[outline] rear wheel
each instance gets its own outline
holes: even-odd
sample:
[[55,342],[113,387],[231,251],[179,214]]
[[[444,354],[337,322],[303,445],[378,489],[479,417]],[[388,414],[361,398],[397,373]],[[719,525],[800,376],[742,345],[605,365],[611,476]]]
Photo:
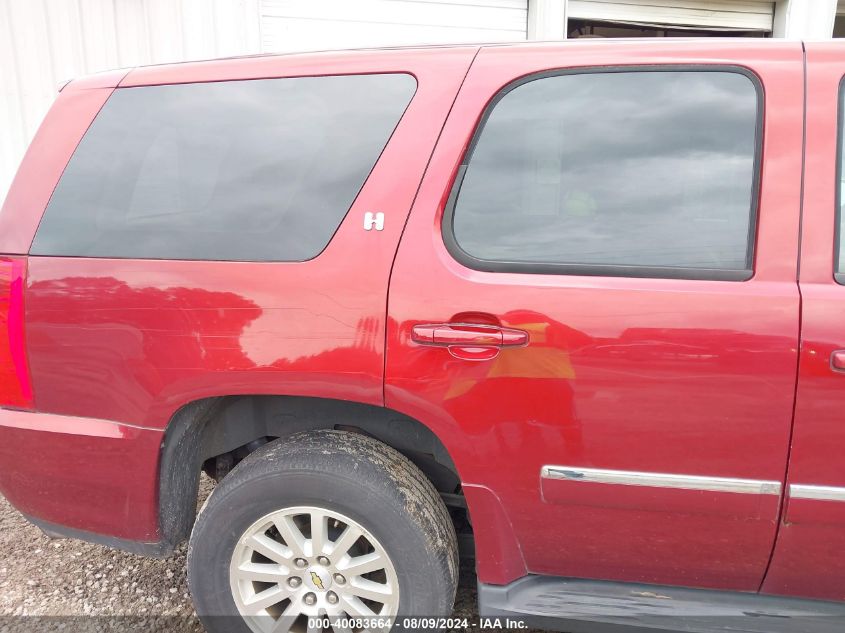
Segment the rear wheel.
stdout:
[[307,631],[309,618],[324,617],[335,631],[352,631],[344,620],[362,618],[371,629],[378,629],[378,620],[398,615],[445,616],[451,613],[457,581],[457,547],[454,529],[442,500],[422,472],[396,451],[369,437],[336,431],[316,431],[268,443],[247,457],[219,484],[200,513],[191,536],[188,558],[189,583],[198,613],[209,631]]

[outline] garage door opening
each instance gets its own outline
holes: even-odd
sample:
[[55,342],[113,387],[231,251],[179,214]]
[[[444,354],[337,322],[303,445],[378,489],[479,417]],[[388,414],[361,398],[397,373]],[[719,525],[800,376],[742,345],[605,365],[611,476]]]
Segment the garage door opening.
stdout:
[[569,0],[567,12],[568,19],[567,33],[570,38],[589,37],[772,37],[775,2],[768,0]]
[[752,30],[748,31],[732,29],[717,29],[702,27],[686,27],[677,25],[657,24],[648,24],[629,22],[606,21],[578,19],[569,19],[568,24],[568,38],[625,38],[660,37],[771,37],[771,31]]

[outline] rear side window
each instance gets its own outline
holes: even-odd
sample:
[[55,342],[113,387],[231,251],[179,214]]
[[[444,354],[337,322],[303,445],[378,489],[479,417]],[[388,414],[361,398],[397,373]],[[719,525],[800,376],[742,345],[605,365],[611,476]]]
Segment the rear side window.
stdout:
[[465,161],[444,220],[444,235],[451,252],[466,265],[483,270],[525,272],[718,279],[748,279],[752,273],[759,140],[760,88],[755,78],[737,70],[669,69],[571,72],[534,77],[508,88],[489,109]]
[[359,192],[415,91],[416,81],[405,73],[272,79],[124,88],[115,91],[91,126],[72,157],[52,197],[30,251],[36,255],[202,260],[299,261],[313,258],[325,248]]

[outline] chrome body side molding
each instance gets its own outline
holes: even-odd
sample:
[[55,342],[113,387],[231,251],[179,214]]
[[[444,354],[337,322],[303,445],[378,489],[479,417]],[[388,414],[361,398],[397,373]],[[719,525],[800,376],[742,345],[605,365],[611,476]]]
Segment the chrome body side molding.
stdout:
[[748,494],[781,495],[781,482],[775,481],[671,474],[601,469],[552,465],[546,465],[541,468],[541,478],[571,481],[634,486],[640,486]]
[[804,499],[845,502],[845,488],[839,487],[815,485],[795,484],[789,484],[789,497],[796,499]]

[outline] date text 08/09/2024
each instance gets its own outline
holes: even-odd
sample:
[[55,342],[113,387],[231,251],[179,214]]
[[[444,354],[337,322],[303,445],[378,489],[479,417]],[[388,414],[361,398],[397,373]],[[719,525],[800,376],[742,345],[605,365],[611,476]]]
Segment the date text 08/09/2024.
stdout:
[[402,630],[467,630],[471,629],[490,630],[522,630],[528,628],[527,622],[514,618],[482,617],[475,621],[471,621],[467,618],[429,618],[421,617],[399,618],[339,618],[320,617],[308,619],[308,627],[328,629],[333,627],[375,630],[391,630],[395,624],[401,625]]

